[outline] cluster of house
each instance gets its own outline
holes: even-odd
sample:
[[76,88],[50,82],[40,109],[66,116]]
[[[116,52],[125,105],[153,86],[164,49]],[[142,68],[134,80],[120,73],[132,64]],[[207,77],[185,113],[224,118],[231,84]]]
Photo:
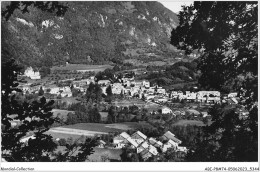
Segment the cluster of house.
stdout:
[[[222,101],[232,101],[232,103],[237,104],[238,102],[237,97],[237,93],[230,93],[225,100],[221,100],[219,91],[204,91],[192,92],[188,91],[184,92],[180,91],[175,91],[167,92],[164,88],[157,86],[151,86],[149,81],[145,80],[134,80],[134,77],[130,78],[123,78],[118,81],[120,82],[111,83],[111,80],[99,80],[97,83],[100,85],[103,92],[106,96],[106,91],[108,86],[111,86],[113,94],[122,94],[128,96],[134,97],[138,97],[146,100],[147,101],[153,101],[157,103],[163,103],[170,102],[175,99],[190,101],[210,103],[219,103]],[[42,86],[45,92],[49,92],[51,94],[57,95],[61,95],[61,97],[71,97],[72,93],[70,87],[68,86],[63,87],[59,87],[55,85],[49,85],[47,86]],[[76,80],[71,80],[71,82],[75,88],[83,92],[87,91],[88,86],[91,82],[96,83],[94,75],[86,79]],[[34,72],[32,68],[28,68],[25,72],[26,76],[33,78],[40,78],[39,72]],[[36,92],[39,90],[40,86],[32,87],[28,85],[23,85],[22,87],[23,91]]]
[[109,85],[111,86],[113,95],[114,94],[122,94],[126,95],[139,97],[140,99],[142,98],[148,101],[153,101],[157,103],[165,103],[170,101],[174,99],[184,100],[197,102],[212,103],[219,103],[222,101],[226,101],[231,100],[233,104],[238,104],[237,97],[237,93],[231,93],[226,96],[223,100],[221,100],[221,96],[219,91],[200,91],[196,92],[184,91],[186,92],[179,91],[175,91],[167,92],[164,88],[157,86],[150,86],[150,82],[145,80],[137,81],[136,82],[133,78],[127,79],[129,78],[124,78],[123,77],[122,82],[113,83],[112,84],[110,80],[102,80],[98,81],[98,84],[101,85],[104,94],[106,94],[106,90]]
[[23,90],[24,93],[29,92],[30,94],[33,93],[38,93],[41,87],[43,89],[45,93],[49,93],[55,95],[60,95],[62,97],[72,97],[72,95],[71,88],[68,86],[63,87],[59,87],[55,85],[50,85],[46,86],[42,85],[33,86],[33,87],[28,84],[20,84],[19,88]]
[[155,139],[155,138],[151,137],[149,138],[141,132],[139,131],[138,131],[134,133],[131,136],[125,132],[123,132],[115,137],[114,136],[113,143],[116,148],[120,149],[126,146],[126,145],[130,145],[130,147],[136,150],[136,153],[140,154],[143,159],[146,160],[151,157],[154,156],[158,155],[158,149],[159,149],[163,152],[165,152],[170,148],[174,149],[176,152],[180,152],[187,153],[187,148],[182,146],[178,146],[183,142],[176,138],[174,134],[169,131],[166,132],[161,138],[162,142]]
[[145,80],[134,80],[133,78],[127,79],[129,78],[123,78],[122,77],[121,82],[117,82],[112,84],[110,80],[99,80],[98,83],[101,87],[103,91],[104,94],[106,94],[106,90],[109,85],[111,86],[113,95],[114,94],[124,94],[132,96],[136,96],[140,98],[144,97],[142,96],[147,96],[155,93],[164,95],[166,94],[166,90],[161,87],[155,86],[150,87],[150,82]]
[[[29,83],[21,83],[19,86],[20,90],[21,88],[26,94],[27,90],[29,93],[38,93],[39,89],[42,87],[45,93],[49,93],[55,95],[59,95],[62,97],[72,97],[72,91],[70,86],[62,86],[60,87],[55,84],[50,83],[48,84],[41,84],[33,86]],[[85,92],[87,89],[89,84],[92,82],[94,83],[94,76],[92,76],[87,79],[77,80],[73,80],[71,81],[73,86],[77,89],[81,91],[81,92]]]

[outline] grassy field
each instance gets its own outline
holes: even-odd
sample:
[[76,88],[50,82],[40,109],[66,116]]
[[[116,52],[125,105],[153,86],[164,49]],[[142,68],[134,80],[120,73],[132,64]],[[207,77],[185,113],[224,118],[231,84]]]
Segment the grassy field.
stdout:
[[183,126],[187,125],[191,125],[204,126],[205,125],[202,121],[192,120],[182,120],[178,121],[179,122],[172,124],[175,125],[183,125]]
[[65,66],[55,66],[50,69],[53,70],[82,70],[97,71],[103,71],[108,68],[112,68],[114,66],[108,65],[92,65],[76,64],[69,64]]
[[106,124],[92,123],[81,123],[73,125],[69,125],[60,127],[56,127],[52,128],[48,131],[45,133],[51,135],[55,138],[67,138],[71,137],[74,139],[76,139],[83,135],[88,137],[92,137],[96,135],[103,134],[107,134],[110,132],[121,132],[129,130],[135,130],[139,128],[151,128],[153,127],[149,124],[145,122],[127,122],[123,123]]
[[63,126],[63,128],[68,128],[84,130],[92,131],[103,132],[120,132],[132,129],[134,129],[138,128],[142,126],[147,127],[151,127],[148,123],[144,122],[139,122],[141,123],[135,122],[125,122],[123,123],[106,124],[92,123],[79,123],[79,124]]
[[130,100],[125,99],[123,100],[121,100],[112,102],[113,105],[118,106],[130,106],[135,105],[139,106],[143,106],[147,103],[145,101],[138,99],[128,99]]
[[50,131],[48,131],[44,133],[50,135],[55,139],[58,138],[65,138],[63,139],[73,138],[73,140],[76,140],[81,137],[81,135],[71,134],[62,133],[58,133]]

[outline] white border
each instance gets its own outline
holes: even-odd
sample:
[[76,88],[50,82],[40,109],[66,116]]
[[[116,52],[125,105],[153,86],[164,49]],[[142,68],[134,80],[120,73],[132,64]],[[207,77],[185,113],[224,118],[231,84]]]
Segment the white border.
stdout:
[[[67,162],[55,163],[49,162],[33,163],[1,162],[1,168],[10,168],[10,171],[20,171],[15,169],[19,169],[22,171],[32,171],[30,170],[22,170],[22,168],[26,169],[30,168],[34,168],[33,172],[34,171],[108,171],[112,172],[123,171],[150,171],[148,172],[158,171],[207,171],[205,170],[207,167],[211,168],[211,171],[229,171],[232,170],[227,168],[241,168],[237,170],[233,169],[232,171],[245,171],[245,168],[250,171],[250,167],[258,168],[259,166],[258,162],[248,162],[244,163],[238,162],[196,162],[198,163],[192,162],[156,162],[158,163],[146,162],[135,163],[127,162],[79,162],[75,163]],[[215,169],[217,166],[218,170]],[[0,171],[5,171],[4,169]],[[222,170],[219,169],[222,168]]]
[[[211,167],[211,171],[228,171],[224,169],[222,170],[213,169],[216,167],[219,168],[225,167],[226,169],[230,167],[239,167],[243,168],[245,167],[250,171],[250,167],[259,168],[259,162],[159,162],[155,163],[149,162],[134,163],[116,162],[80,162],[76,163],[68,162],[61,162],[57,163],[51,162],[52,163],[46,162],[35,163],[29,162],[0,162],[1,171],[7,171],[1,168],[9,168],[8,172],[9,171],[32,171],[28,169],[33,167],[34,171],[96,171],[94,172],[101,171],[109,171],[113,172],[122,171],[150,171],[148,172],[158,171],[162,172],[163,171],[206,171],[205,168],[207,167]],[[186,2],[181,0],[159,0],[157,1],[172,2]],[[117,1],[115,0],[105,0],[108,1]],[[137,1],[143,1],[141,0],[134,0]],[[236,169],[231,171],[237,171]],[[244,171],[243,169],[238,171]],[[72,0],[65,0],[70,1]],[[120,0],[125,1],[127,0]],[[217,0],[222,1],[224,0]]]

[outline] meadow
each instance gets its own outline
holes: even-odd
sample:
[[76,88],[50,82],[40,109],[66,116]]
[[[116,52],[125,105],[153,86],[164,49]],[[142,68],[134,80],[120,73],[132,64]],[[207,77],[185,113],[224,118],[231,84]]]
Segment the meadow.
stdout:
[[131,130],[136,130],[139,128],[151,128],[153,127],[149,124],[145,122],[126,122],[122,123],[107,124],[93,123],[80,123],[72,125],[68,125],[60,127],[56,127],[52,128],[48,131],[45,133],[51,135],[55,138],[67,138],[71,137],[74,139],[76,139],[83,135],[83,136],[92,137],[96,135],[99,135],[108,134],[111,132],[118,132],[120,133],[124,131]]

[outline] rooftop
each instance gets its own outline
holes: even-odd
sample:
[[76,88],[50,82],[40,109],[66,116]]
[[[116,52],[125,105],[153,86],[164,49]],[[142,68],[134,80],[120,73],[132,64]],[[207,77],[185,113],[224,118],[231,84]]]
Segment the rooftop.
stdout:
[[125,132],[123,132],[119,135],[126,139],[130,137],[130,135]]
[[148,137],[141,132],[139,131],[136,132],[132,135],[137,134],[143,138],[144,139],[146,139]]

